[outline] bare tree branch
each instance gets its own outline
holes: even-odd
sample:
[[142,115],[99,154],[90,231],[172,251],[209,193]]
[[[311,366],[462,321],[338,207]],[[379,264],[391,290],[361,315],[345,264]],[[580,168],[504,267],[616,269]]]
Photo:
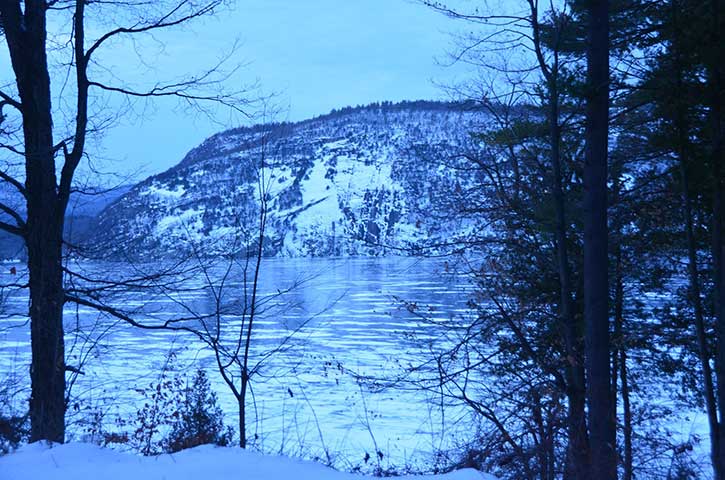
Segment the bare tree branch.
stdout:
[[202,7],[175,19],[174,16],[186,6],[194,6],[189,0],[183,0],[178,3],[165,14],[158,19],[148,24],[143,24],[139,23],[130,27],[120,27],[108,32],[95,41],[85,54],[85,63],[89,62],[94,52],[105,42],[111,38],[121,34],[130,34],[148,32],[153,30],[175,26],[182,24],[190,20],[212,13],[222,2],[221,0],[215,0],[208,3]]

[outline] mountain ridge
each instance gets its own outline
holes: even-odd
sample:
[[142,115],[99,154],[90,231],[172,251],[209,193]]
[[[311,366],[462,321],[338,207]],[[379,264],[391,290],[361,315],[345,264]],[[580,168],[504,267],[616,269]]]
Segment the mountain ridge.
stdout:
[[265,255],[302,256],[382,255],[391,251],[414,253],[426,244],[444,241],[465,233],[467,226],[433,212],[439,203],[434,199],[471,180],[443,166],[441,160],[480,147],[469,132],[480,129],[487,116],[463,103],[420,101],[410,101],[341,108],[320,116],[296,122],[269,123],[230,129],[211,136],[187,153],[178,164],[137,184],[100,213],[92,244],[96,252],[102,251],[108,256],[148,256],[173,255],[194,249],[212,255],[243,251],[256,241],[254,222],[264,204],[268,219],[264,249]]

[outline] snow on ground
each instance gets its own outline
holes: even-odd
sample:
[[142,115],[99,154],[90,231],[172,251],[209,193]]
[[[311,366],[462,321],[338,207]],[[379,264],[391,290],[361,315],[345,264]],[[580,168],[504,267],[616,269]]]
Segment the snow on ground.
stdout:
[[[237,479],[252,480],[357,480],[367,478],[359,475],[338,472],[320,464],[283,457],[266,455],[237,448],[226,448],[210,446],[202,446],[176,453],[150,457],[144,457],[119,452],[91,444],[75,443],[50,446],[46,444],[35,443],[22,447],[14,453],[0,457],[0,480],[84,480],[88,479],[119,480],[192,480],[204,479],[213,480]],[[400,477],[433,480],[496,480],[489,475],[467,469],[439,476]]]

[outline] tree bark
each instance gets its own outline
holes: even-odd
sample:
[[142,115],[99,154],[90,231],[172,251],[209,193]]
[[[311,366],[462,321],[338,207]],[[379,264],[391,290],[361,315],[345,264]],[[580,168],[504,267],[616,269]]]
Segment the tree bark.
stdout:
[[589,436],[591,457],[591,469],[588,480],[611,480],[617,478],[615,447],[616,439],[616,413],[611,400],[610,346],[608,300],[608,236],[607,213],[607,187],[609,92],[609,6],[607,0],[591,0],[588,4],[587,84],[588,90],[586,106],[586,150],[584,170],[584,315],[586,327],[586,356]]
[[546,82],[548,110],[550,159],[553,172],[553,183],[552,187],[555,215],[555,236],[557,271],[560,285],[559,314],[560,325],[565,348],[565,362],[564,371],[566,383],[566,393],[568,404],[567,421],[568,446],[565,478],[586,478],[589,467],[589,447],[585,409],[585,378],[583,352],[582,326],[577,320],[574,310],[573,297],[573,286],[568,253],[568,230],[566,210],[566,199],[562,178],[559,76],[559,57],[555,44],[553,58],[550,65],[543,54],[537,4],[529,2],[534,48],[540,70]]
[[551,159],[554,177],[554,198],[556,221],[557,266],[560,285],[560,315],[566,352],[565,375],[567,383],[566,393],[568,402],[567,420],[568,438],[568,453],[572,470],[570,474],[575,478],[585,478],[588,472],[589,450],[585,411],[585,390],[581,330],[575,318],[572,295],[572,284],[568,256],[565,198],[562,183],[562,173],[560,151],[560,137],[558,96],[555,85],[550,85],[550,137]]
[[[63,326],[63,314],[64,292],[63,288],[61,247],[63,223],[51,214],[53,202],[36,199],[31,203],[40,211],[32,215],[29,209],[27,243],[30,295],[31,347],[32,352],[30,413],[31,423],[31,442],[43,439],[62,443],[64,439],[65,393],[65,372]],[[48,195],[43,195],[39,198],[48,198]]]
[[716,465],[714,469],[719,476],[716,480],[722,480],[725,476],[725,429],[722,424],[725,419],[725,264],[725,242],[723,236],[723,199],[725,195],[725,162],[723,158],[722,107],[722,75],[721,66],[723,47],[721,39],[722,13],[725,8],[725,0],[711,0],[712,28],[711,48],[708,69],[708,83],[710,94],[710,117],[712,141],[712,163],[714,184],[713,207],[713,270],[715,289],[715,306],[717,345],[715,361],[718,409],[720,420],[718,427],[717,454],[714,458]]
[[[620,393],[622,398],[623,420],[623,457],[622,461],[623,473],[623,480],[632,480],[633,476],[632,437],[632,420],[630,396],[627,372],[627,347],[624,336],[624,282],[623,277],[621,240],[618,239],[615,254],[615,305],[614,309],[615,329],[614,333],[615,345],[612,357],[612,405],[616,412],[618,399]],[[621,391],[618,392],[618,375],[621,382]],[[615,195],[618,195],[619,186],[615,185]]]
[[43,0],[26,0],[23,12],[19,1],[3,0],[0,4],[0,14],[20,98],[25,148],[27,215],[25,238],[28,256],[32,358],[31,369],[31,396],[30,400],[31,442],[43,439],[58,442],[64,442],[65,384],[64,343],[62,313],[64,298],[62,275],[62,254],[63,211],[56,190],[56,172],[51,110],[50,82],[46,52],[46,6]]
[[241,388],[241,397],[237,398],[238,404],[238,426],[240,434],[239,446],[244,449],[247,445],[246,430],[246,392],[247,386],[246,381],[243,381]]
[[627,354],[626,349],[622,349],[619,353],[620,357],[620,362],[619,362],[622,391],[621,391],[623,407],[623,448],[624,452],[623,467],[623,480],[633,480],[633,444],[632,440],[633,434],[632,415],[631,408],[630,393],[628,381],[627,360]]
[[717,459],[719,448],[719,428],[713,382],[704,316],[702,305],[699,273],[697,263],[697,252],[695,243],[692,208],[692,201],[689,186],[688,174],[686,162],[686,148],[685,144],[687,136],[683,125],[684,121],[681,112],[678,116],[678,152],[683,192],[682,197],[684,211],[688,261],[689,292],[694,313],[694,323],[697,341],[699,358],[702,371],[704,396],[710,432],[711,454],[716,479],[723,479]]

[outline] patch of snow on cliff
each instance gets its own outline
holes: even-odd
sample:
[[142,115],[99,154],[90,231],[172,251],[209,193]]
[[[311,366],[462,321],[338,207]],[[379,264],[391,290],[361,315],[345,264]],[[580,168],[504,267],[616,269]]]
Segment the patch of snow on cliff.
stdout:
[[186,192],[182,185],[177,185],[175,189],[171,190],[152,184],[145,190],[139,193],[140,196],[154,196],[159,197],[163,199],[178,199],[182,197]]

